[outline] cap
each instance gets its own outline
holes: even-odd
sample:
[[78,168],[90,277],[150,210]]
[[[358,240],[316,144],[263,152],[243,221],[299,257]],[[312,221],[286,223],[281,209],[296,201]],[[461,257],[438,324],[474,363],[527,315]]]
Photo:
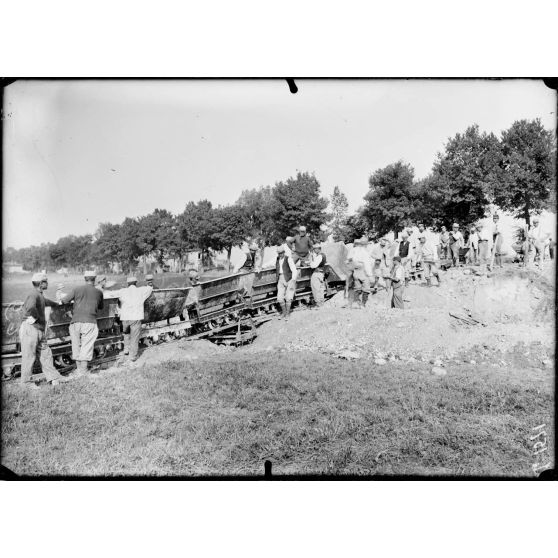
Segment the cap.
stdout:
[[361,240],[357,238],[355,240],[354,238],[353,244],[354,246],[361,245]]
[[284,245],[280,245],[277,249],[277,252],[280,253],[284,253],[285,251],[285,247]]
[[306,232],[306,228],[305,226],[301,226],[297,229],[301,232]]
[[105,275],[101,275],[97,277],[97,282],[99,283],[107,279]]
[[137,282],[137,278],[135,276],[131,276],[127,278],[127,283],[132,283]]
[[285,240],[287,243],[291,243],[295,241],[294,237],[290,236],[287,236]]
[[496,212],[493,216],[493,218],[495,218],[499,219],[499,216]]
[[402,237],[404,238],[408,238],[409,235],[408,234],[406,231],[403,231],[401,234]]
[[361,236],[360,243],[364,245],[364,244],[368,244],[369,241],[367,237],[365,236],[363,236],[362,238]]
[[453,224],[453,228],[459,228],[459,224],[455,223]]
[[32,277],[31,281],[34,282],[39,282],[47,280],[47,278],[45,274],[41,273],[35,273]]
[[151,274],[147,274],[145,277],[146,280],[153,280],[154,278],[155,277]]
[[255,251],[258,250],[258,245],[254,242],[252,242],[249,246],[249,250]]
[[426,235],[422,234],[421,234],[417,237],[420,239],[426,239]]
[[321,244],[319,243],[315,243],[317,244],[314,244],[312,248],[314,249],[315,248],[320,248],[321,250]]
[[91,270],[89,270],[84,272],[84,278],[95,278],[96,276],[96,272]]

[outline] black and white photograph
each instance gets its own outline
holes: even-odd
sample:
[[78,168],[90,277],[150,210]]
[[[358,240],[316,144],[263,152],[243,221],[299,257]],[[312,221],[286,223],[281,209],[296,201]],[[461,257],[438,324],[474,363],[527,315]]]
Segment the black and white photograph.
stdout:
[[3,87],[2,199],[2,415],[1,462],[4,474],[35,478],[385,478],[536,478],[555,467],[556,90],[540,79],[15,79]]

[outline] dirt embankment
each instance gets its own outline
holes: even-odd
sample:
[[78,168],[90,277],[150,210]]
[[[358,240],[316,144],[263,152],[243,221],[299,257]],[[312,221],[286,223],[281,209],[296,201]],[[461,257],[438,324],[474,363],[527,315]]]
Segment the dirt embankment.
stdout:
[[[349,309],[342,293],[337,294],[321,309],[309,311],[305,310],[294,312],[289,322],[275,320],[263,325],[249,351],[296,350],[308,350],[352,358],[370,357],[395,360],[432,359],[449,359],[475,345],[486,346],[499,351],[509,350],[518,343],[539,343],[551,349],[554,342],[554,286],[551,278],[538,272],[507,268],[486,276],[477,276],[461,269],[452,270],[442,275],[442,286],[429,288],[422,284],[411,284],[405,294],[406,310],[387,309],[386,291],[382,290],[370,297],[366,309]],[[472,318],[470,324],[458,317]]]

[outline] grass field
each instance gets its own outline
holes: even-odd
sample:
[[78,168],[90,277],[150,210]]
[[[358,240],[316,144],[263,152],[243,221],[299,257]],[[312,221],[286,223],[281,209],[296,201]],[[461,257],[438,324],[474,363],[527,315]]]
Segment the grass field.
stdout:
[[543,423],[553,425],[553,371],[530,367],[509,369],[458,364],[447,367],[447,377],[429,375],[430,365],[419,362],[411,367],[395,363],[379,367],[368,361],[349,362],[318,354],[278,352],[256,355],[236,351],[204,360],[163,362],[160,366],[108,371],[96,379],[84,378],[67,385],[24,394],[14,384],[4,388],[2,398],[2,464],[22,475],[262,475],[266,458],[272,461],[274,474],[384,475],[483,475],[532,476],[532,428]]

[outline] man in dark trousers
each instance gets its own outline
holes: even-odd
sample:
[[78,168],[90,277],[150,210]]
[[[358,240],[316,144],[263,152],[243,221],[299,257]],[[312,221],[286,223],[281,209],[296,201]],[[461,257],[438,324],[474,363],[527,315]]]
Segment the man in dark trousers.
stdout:
[[54,366],[52,352],[45,337],[46,325],[45,306],[56,307],[60,303],[45,298],[43,293],[48,287],[48,281],[46,276],[40,273],[35,273],[32,278],[33,291],[26,297],[23,308],[23,320],[19,332],[22,358],[21,369],[21,385],[26,388],[39,389],[32,379],[32,372],[35,361],[39,357],[43,372],[48,382],[52,385],[57,385],[69,380],[61,376]]
[[401,240],[398,246],[398,255],[401,259],[401,264],[404,270],[405,286],[408,286],[410,280],[411,268],[410,244],[407,231],[404,230],[401,234]]
[[313,270],[311,278],[311,287],[314,300],[316,307],[321,307],[324,303],[325,273],[325,266],[327,262],[326,256],[321,251],[321,244],[315,244],[312,249],[313,251],[312,258],[310,266]]
[[73,314],[69,328],[72,346],[72,358],[76,362],[77,370],[76,376],[82,376],[87,373],[88,363],[92,361],[95,342],[98,336],[97,315],[103,307],[103,293],[95,286],[96,272],[87,270],[84,275],[85,284],[75,288],[61,297],[61,303],[68,303],[73,301]]
[[404,304],[403,297],[405,282],[404,284],[405,275],[400,256],[395,256],[393,259],[393,265],[391,271],[390,278],[392,290],[391,305],[390,303],[391,308],[395,308],[404,309]]
[[309,265],[310,252],[312,248],[312,243],[309,237],[306,232],[306,227],[300,226],[298,230],[299,232],[294,238],[294,250],[297,257],[299,258],[301,266],[305,266]]

